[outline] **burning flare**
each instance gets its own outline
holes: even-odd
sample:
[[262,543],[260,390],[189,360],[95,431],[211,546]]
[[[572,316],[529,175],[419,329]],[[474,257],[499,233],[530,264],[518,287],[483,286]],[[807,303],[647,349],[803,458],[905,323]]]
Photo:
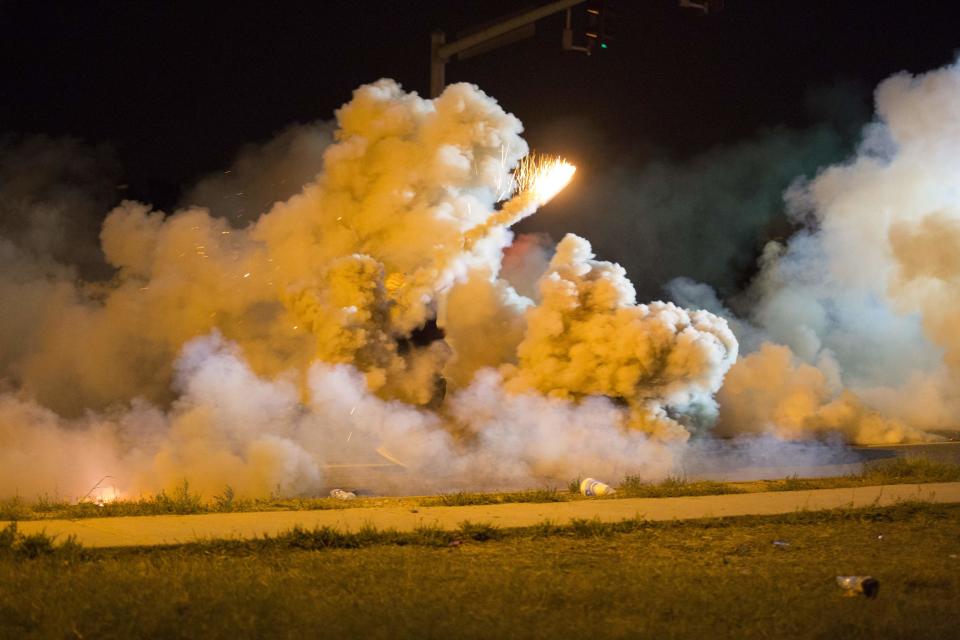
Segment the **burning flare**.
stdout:
[[554,157],[535,153],[531,153],[520,160],[513,174],[518,193],[530,192],[540,206],[544,205],[566,187],[576,171],[576,167],[561,157]]
[[519,160],[513,172],[513,180],[516,187],[516,194],[502,205],[501,209],[492,213],[484,222],[471,229],[465,234],[462,246],[464,250],[469,251],[481,240],[489,236],[493,229],[510,227],[533,213],[565,188],[575,173],[576,167],[560,157],[548,156],[532,152]]

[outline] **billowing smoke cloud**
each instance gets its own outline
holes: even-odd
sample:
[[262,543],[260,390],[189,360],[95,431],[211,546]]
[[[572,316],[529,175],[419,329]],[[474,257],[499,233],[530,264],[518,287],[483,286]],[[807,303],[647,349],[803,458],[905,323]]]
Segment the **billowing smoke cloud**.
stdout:
[[689,437],[687,426],[711,422],[716,410],[712,395],[719,389],[725,372],[737,358],[737,342],[724,320],[706,311],[689,313],[669,303],[636,304],[634,288],[619,265],[594,260],[588,241],[570,234],[561,241],[545,275],[540,279],[541,303],[527,312],[527,331],[518,348],[519,362],[509,386],[520,390],[535,389],[552,397],[569,398],[597,395],[623,400],[630,408],[630,426],[665,439]]
[[[713,289],[690,279],[672,282],[673,303],[637,304],[635,288],[619,265],[595,259],[590,243],[575,235],[514,238],[509,227],[533,213],[546,199],[535,189],[518,189],[511,171],[528,152],[519,121],[473,85],[452,85],[437,100],[425,100],[386,79],[360,88],[336,116],[336,123],[293,127],[265,145],[245,148],[229,172],[200,181],[181,209],[168,214],[129,200],[110,210],[99,229],[99,243],[73,243],[58,234],[117,196],[98,180],[76,191],[57,187],[59,168],[1,189],[6,225],[0,247],[0,300],[8,311],[0,320],[0,493],[82,495],[103,478],[125,494],[165,489],[186,479],[208,495],[228,486],[250,495],[312,493],[332,482],[372,473],[382,491],[516,486],[588,473],[613,478],[629,472],[651,480],[692,464],[710,446],[683,444],[693,434],[760,435],[741,449],[769,455],[781,439],[876,442],[924,439],[956,415],[960,345],[951,329],[960,292],[960,265],[951,252],[960,236],[958,177],[960,70],[955,66],[919,77],[895,76],[877,89],[877,115],[854,158],[795,185],[787,193],[788,213],[800,232],[764,248],[758,276],[727,308]],[[65,182],[82,185],[96,172],[62,161],[79,153],[73,144],[39,140],[9,149],[2,157],[52,155],[43,167],[73,167]],[[760,198],[742,223],[753,230],[771,213]],[[755,144],[756,167],[783,153]],[[110,272],[99,278],[95,258],[101,251]],[[696,192],[683,178],[667,192]],[[20,165],[12,159],[0,168],[16,178]],[[656,228],[644,236],[651,242],[670,234]],[[642,260],[661,264],[660,253],[644,251]],[[732,184],[748,183],[748,173],[733,172]],[[743,255],[742,247],[728,245],[731,261]]]
[[[669,471],[677,445],[716,412],[712,397],[736,355],[736,343],[722,319],[705,312],[688,313],[670,304],[636,305],[632,286],[616,264],[594,261],[587,241],[569,235],[547,266],[545,242],[517,249],[507,269],[522,290],[537,289],[533,299],[520,294],[500,273],[511,225],[534,212],[548,196],[537,181],[516,193],[511,171],[528,152],[519,121],[472,85],[453,85],[433,102],[402,91],[393,81],[384,80],[360,88],[340,111],[332,137],[323,124],[293,128],[266,145],[245,149],[229,173],[203,180],[186,197],[194,201],[170,215],[129,200],[110,211],[100,229],[100,247],[114,275],[108,280],[77,279],[68,257],[47,250],[42,259],[24,259],[29,234],[11,234],[5,250],[18,269],[3,274],[4,306],[23,308],[18,320],[3,324],[4,384],[0,416],[0,479],[3,493],[82,495],[106,475],[120,492],[155,491],[187,479],[205,493],[229,486],[246,494],[313,492],[357,461],[406,468],[405,487],[417,478],[425,487],[514,485],[597,470],[660,477]],[[258,216],[238,205],[237,196],[270,209]]]
[[[960,184],[960,128],[955,117],[960,104],[960,66],[955,65],[918,76],[901,73],[883,82],[875,92],[877,119],[865,128],[857,154],[847,162],[824,169],[813,180],[797,182],[787,193],[788,211],[802,229],[785,243],[771,242],[762,255],[760,273],[739,303],[750,307],[749,322],[733,324],[749,354],[734,366],[719,397],[723,409],[720,428],[725,432],[771,432],[792,437],[837,430],[856,443],[929,439],[928,429],[956,429],[960,383],[960,345],[952,328],[960,316],[957,261],[952,258],[960,239],[960,196],[955,185]],[[706,307],[724,313],[713,300],[687,282],[677,282],[673,291],[689,302],[699,297]]]

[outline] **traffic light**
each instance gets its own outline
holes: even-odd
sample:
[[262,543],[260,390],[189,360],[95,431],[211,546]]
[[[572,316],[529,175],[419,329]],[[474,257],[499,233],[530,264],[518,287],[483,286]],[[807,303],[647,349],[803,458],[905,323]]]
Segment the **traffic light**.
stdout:
[[610,4],[607,0],[591,0],[585,4],[585,28],[586,44],[589,51],[598,46],[601,49],[608,49],[614,37],[613,30],[613,16]]
[[563,49],[568,50],[580,51],[590,55],[595,48],[604,50],[609,49],[614,38],[613,29],[614,17],[611,7],[612,3],[607,0],[590,0],[579,7],[576,16],[572,15],[572,11],[567,9],[566,26],[563,33]]

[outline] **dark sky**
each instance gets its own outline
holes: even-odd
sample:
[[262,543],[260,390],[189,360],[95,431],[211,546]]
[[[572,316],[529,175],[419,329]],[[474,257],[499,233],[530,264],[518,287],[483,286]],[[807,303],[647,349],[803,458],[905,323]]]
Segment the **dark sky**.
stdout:
[[[225,165],[240,143],[263,139],[289,123],[329,117],[357,85],[383,76],[397,79],[407,88],[427,92],[429,31],[442,27],[450,34],[532,3],[491,0],[314,0],[307,2],[49,2],[26,0],[0,3],[1,131],[65,135],[114,144],[131,181],[140,189],[164,189]],[[710,17],[678,8],[675,0],[620,0],[615,47],[592,57],[560,50],[561,15],[540,22],[536,38],[449,67],[448,79],[474,81],[523,120],[534,144],[561,147],[563,141],[547,142],[574,121],[617,154],[655,148],[661,153],[684,155],[738,139],[764,125],[802,125],[809,114],[804,103],[807,88],[839,80],[860,82],[867,88],[897,70],[925,71],[950,61],[959,42],[954,3],[862,0],[728,0],[724,12]]]
[[[306,2],[133,2],[0,0],[0,133],[68,135],[114,147],[132,197],[169,208],[196,177],[227,166],[241,143],[264,140],[290,123],[330,118],[357,85],[384,77],[395,78],[409,89],[427,93],[429,33],[439,27],[451,34],[539,2],[492,0],[313,0]],[[839,83],[856,89],[866,111],[871,89],[883,78],[902,69],[921,73],[952,61],[959,41],[955,3],[927,1],[837,0],[727,0],[724,12],[708,16],[678,8],[676,0],[619,0],[615,46],[590,57],[560,50],[562,15],[541,21],[535,38],[448,67],[448,81],[473,81],[523,120],[531,146],[569,156],[594,175],[625,164],[640,166],[651,160],[682,160],[777,125],[802,129],[825,115],[810,105],[811,91]]]

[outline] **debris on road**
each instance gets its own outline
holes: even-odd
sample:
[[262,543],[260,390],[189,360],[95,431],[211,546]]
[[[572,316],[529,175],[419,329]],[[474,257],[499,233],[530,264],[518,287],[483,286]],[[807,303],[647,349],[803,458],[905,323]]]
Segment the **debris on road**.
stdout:
[[776,547],[781,548],[785,548],[790,546],[790,543],[786,541],[778,540],[774,540],[772,544]]
[[836,576],[837,585],[845,591],[844,595],[851,597],[862,595],[872,599],[877,596],[879,588],[879,581],[871,576]]
[[584,496],[593,497],[597,497],[615,494],[615,489],[602,482],[592,478],[584,478],[580,484],[580,491]]

